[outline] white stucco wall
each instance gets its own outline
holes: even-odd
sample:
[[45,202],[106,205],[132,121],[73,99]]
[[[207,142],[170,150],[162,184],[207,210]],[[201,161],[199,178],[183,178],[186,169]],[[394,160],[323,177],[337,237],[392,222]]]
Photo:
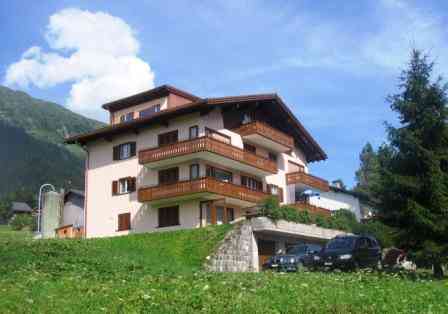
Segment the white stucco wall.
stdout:
[[[158,134],[178,130],[179,141],[189,139],[189,128],[195,125],[199,126],[199,136],[205,135],[205,127],[217,130],[230,136],[232,145],[243,149],[243,142],[240,135],[224,128],[221,112],[218,108],[203,117],[198,113],[186,115],[169,121],[168,125],[158,125],[142,130],[137,134],[131,132],[118,136],[114,136],[111,141],[99,140],[88,144],[89,158],[86,189],[86,237],[100,237],[126,234],[130,232],[144,232],[199,227],[199,201],[193,201],[180,204],[180,226],[165,228],[157,228],[158,223],[157,210],[152,208],[148,205],[137,202],[137,191],[129,194],[112,196],[111,186],[112,181],[131,176],[137,178],[137,187],[158,185],[158,172],[139,165],[137,156],[121,161],[113,161],[113,147],[126,142],[135,141],[137,154],[141,149],[158,147]],[[290,154],[278,154],[278,173],[261,178],[264,183],[279,185],[286,193],[285,202],[289,201],[291,197],[287,188],[285,175],[288,170],[288,159],[304,165],[307,172],[306,162],[301,152],[296,149]],[[117,232],[119,213],[131,213],[131,231],[125,231]],[[180,180],[189,179],[189,165],[195,161],[191,161],[179,165],[180,175]],[[233,170],[234,176],[234,183],[240,184],[240,173]],[[201,168],[201,175],[205,174],[205,162],[199,161]],[[135,111],[137,107],[133,107],[126,110]],[[236,212],[236,217],[240,216],[240,212]]]
[[139,112],[143,110],[151,107],[157,104],[161,104],[161,110],[164,110],[168,108],[168,97],[165,97],[161,98],[149,101],[127,108],[122,109],[117,111],[113,113],[112,117],[112,123],[120,123],[120,117],[130,112],[134,112],[134,119],[139,118]]
[[80,196],[69,196],[63,207],[62,220],[62,226],[69,225],[74,225],[75,227],[79,227],[84,225],[84,210],[83,203]]
[[311,197],[309,202],[313,205],[329,209],[333,211],[341,209],[346,209],[352,211],[355,215],[358,221],[361,219],[361,215],[360,204],[359,199],[349,194],[341,192],[330,191],[328,192],[321,192],[319,197]]

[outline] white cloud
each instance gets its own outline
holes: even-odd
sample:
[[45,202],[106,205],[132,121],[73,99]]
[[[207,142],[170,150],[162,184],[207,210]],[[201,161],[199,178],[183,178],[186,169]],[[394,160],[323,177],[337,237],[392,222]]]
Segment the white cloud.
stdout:
[[47,42],[52,51],[46,53],[39,47],[34,46],[25,51],[19,61],[10,65],[7,70],[5,80],[6,85],[18,85],[23,87],[34,85],[40,88],[48,88],[60,84],[67,83],[71,84],[70,94],[66,101],[66,105],[71,109],[88,116],[104,120],[106,116],[100,105],[111,100],[123,97],[149,89],[154,86],[154,74],[149,65],[138,57],[139,43],[132,28],[123,20],[103,12],[96,12],[84,11],[77,9],[64,9],[50,17],[45,36]]

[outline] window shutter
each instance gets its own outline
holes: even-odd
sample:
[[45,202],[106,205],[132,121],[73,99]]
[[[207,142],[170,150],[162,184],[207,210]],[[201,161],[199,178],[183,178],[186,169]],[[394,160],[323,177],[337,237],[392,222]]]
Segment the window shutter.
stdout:
[[131,156],[135,156],[136,154],[136,142],[131,142],[130,145],[130,154]]
[[128,188],[129,192],[133,192],[136,191],[136,178],[134,177],[132,177],[128,179]]
[[124,224],[125,230],[129,230],[131,229],[130,218],[130,213],[128,213],[124,215]]
[[118,160],[120,159],[119,155],[120,149],[120,145],[116,146],[114,146],[113,149],[113,160]]
[[118,193],[118,181],[112,181],[112,195],[117,195]]

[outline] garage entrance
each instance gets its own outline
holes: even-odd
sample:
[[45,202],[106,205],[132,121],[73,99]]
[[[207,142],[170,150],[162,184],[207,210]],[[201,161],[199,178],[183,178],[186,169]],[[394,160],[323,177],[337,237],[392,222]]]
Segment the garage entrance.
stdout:
[[263,264],[272,256],[275,255],[275,251],[276,245],[275,241],[268,240],[258,239],[257,243],[258,245],[259,265],[259,266],[261,270]]

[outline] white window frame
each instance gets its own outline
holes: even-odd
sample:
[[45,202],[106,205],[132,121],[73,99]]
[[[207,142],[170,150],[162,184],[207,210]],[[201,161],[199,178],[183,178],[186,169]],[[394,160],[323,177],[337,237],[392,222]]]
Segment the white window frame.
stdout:
[[127,178],[122,178],[124,179],[119,179],[118,184],[118,193],[121,194],[125,194],[129,192],[129,182]]

